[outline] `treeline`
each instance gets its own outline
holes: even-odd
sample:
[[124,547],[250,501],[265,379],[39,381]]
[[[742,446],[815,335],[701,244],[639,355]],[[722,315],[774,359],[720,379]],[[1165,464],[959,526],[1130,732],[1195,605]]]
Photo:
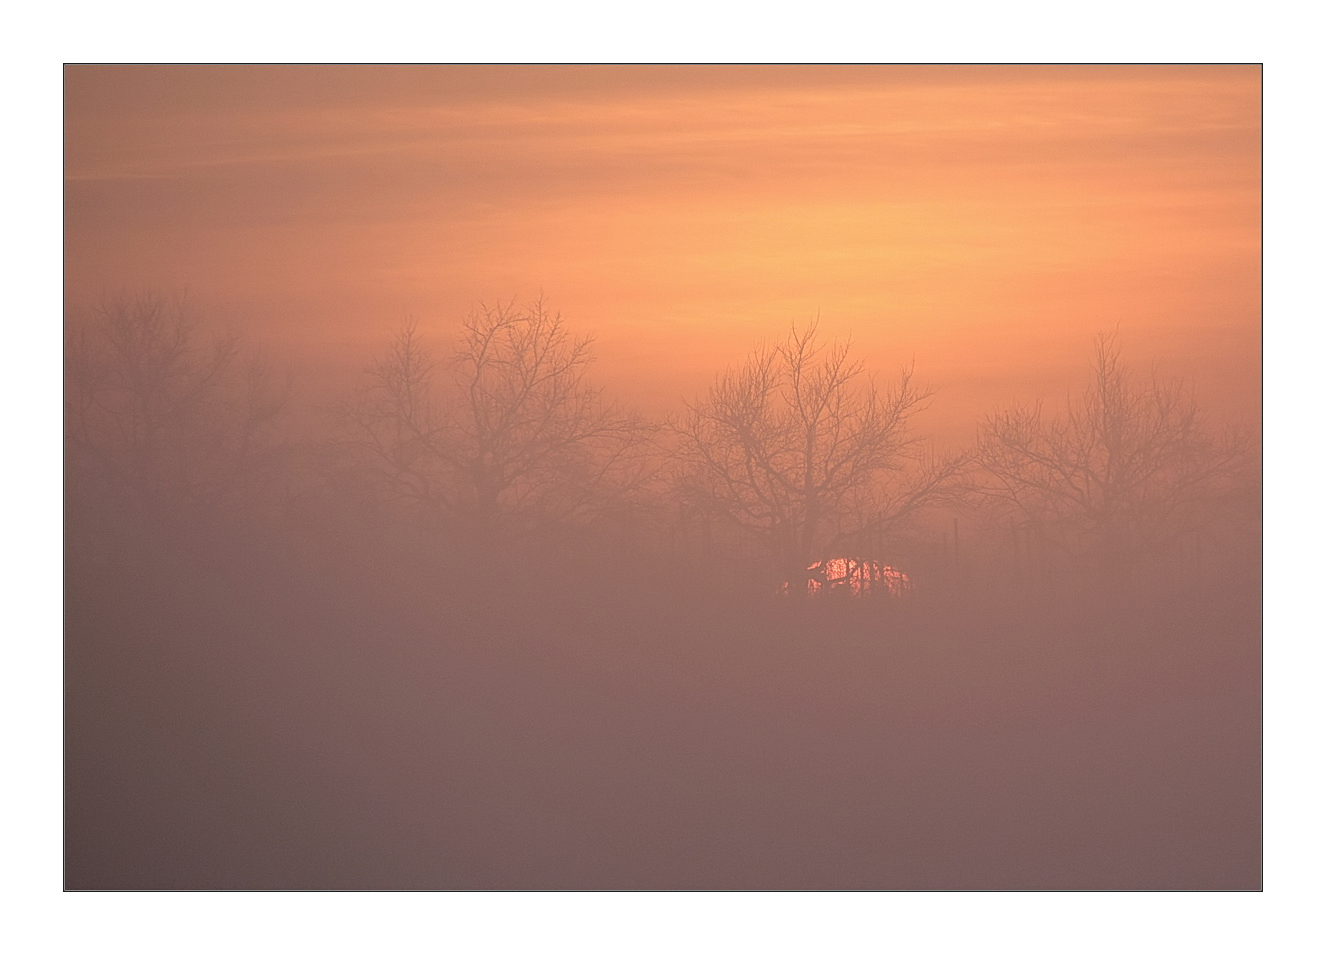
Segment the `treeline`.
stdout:
[[754,351],[668,420],[649,421],[614,401],[591,383],[593,341],[576,335],[543,301],[480,306],[465,320],[453,353],[438,355],[413,323],[399,330],[332,407],[321,409],[322,434],[295,438],[284,425],[299,392],[230,336],[208,337],[183,302],[145,294],[119,297],[68,321],[66,351],[66,528],[70,561],[129,565],[180,545],[221,554],[227,542],[261,539],[270,559],[318,562],[340,548],[409,547],[490,563],[499,554],[530,563],[622,558],[692,570],[768,593],[825,557],[847,555],[896,563],[914,576],[920,589],[1102,586],[1115,591],[1151,582],[1191,584],[1255,567],[1259,504],[1258,460],[1247,437],[1211,429],[1182,383],[1136,376],[1125,366],[1115,337],[1099,336],[1087,381],[1063,410],[1052,413],[1041,403],[994,411],[977,424],[974,445],[957,453],[935,454],[922,426],[929,395],[909,369],[882,382],[841,342],[825,342],[812,323]]

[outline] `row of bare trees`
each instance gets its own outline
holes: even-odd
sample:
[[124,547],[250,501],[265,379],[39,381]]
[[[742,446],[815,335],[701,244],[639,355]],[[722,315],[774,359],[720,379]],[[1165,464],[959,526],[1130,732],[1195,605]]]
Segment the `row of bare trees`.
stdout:
[[[414,324],[403,327],[337,410],[332,456],[319,459],[366,495],[441,531],[487,541],[642,508],[690,513],[764,553],[770,570],[788,580],[831,552],[860,550],[861,542],[899,533],[930,506],[969,507],[1034,528],[1042,547],[1107,565],[1163,548],[1216,514],[1228,496],[1256,481],[1249,444],[1209,432],[1188,390],[1178,383],[1132,377],[1112,336],[1098,339],[1089,385],[1060,414],[1052,414],[1040,403],[988,415],[970,452],[945,456],[933,454],[914,426],[930,397],[907,368],[883,387],[842,342],[823,344],[813,323],[755,351],[668,422],[651,424],[608,400],[588,379],[593,340],[572,336],[559,315],[539,302],[480,307],[465,321],[455,352],[439,360]],[[233,337],[206,344],[184,310],[152,295],[110,301],[89,322],[69,324],[66,417],[71,523],[82,523],[110,510],[137,515],[166,500],[203,506],[256,484],[275,466],[274,426],[286,396],[257,365],[243,365]]]

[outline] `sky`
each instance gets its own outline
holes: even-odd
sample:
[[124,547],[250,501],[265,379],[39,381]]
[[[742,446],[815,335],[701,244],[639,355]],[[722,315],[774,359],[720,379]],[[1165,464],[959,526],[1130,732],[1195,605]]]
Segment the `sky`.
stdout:
[[857,355],[885,381],[913,362],[918,380],[937,391],[927,424],[943,440],[968,440],[983,414],[1012,402],[1061,396],[1082,382],[1096,333],[1116,330],[1129,363],[1189,380],[1211,417],[1255,426],[1261,411],[1261,70],[1258,66],[310,67],[73,67],[65,71],[65,293],[71,311],[126,288],[186,292],[197,314],[235,328],[253,345],[291,365],[312,395],[336,387],[411,317],[441,351],[477,303],[544,298],[576,331],[596,337],[596,380],[615,396],[653,414],[674,410],[757,344],[817,318],[826,337],[851,337]]

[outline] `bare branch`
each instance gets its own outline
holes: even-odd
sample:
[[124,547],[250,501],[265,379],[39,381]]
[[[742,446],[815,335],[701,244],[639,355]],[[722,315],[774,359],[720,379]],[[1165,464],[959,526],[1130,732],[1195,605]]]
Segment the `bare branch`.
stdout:
[[1116,334],[1101,334],[1096,341],[1089,384],[1059,418],[1047,418],[1039,405],[995,413],[986,420],[975,457],[986,479],[974,489],[981,497],[1037,525],[1051,542],[1067,548],[1085,548],[1108,560],[1161,548],[1204,520],[1210,502],[1246,463],[1246,450],[1233,443],[1216,441],[1207,434],[1190,391],[1179,382],[1164,382],[1153,374],[1149,382],[1137,383],[1121,360]]
[[[814,323],[804,330],[793,329],[777,348],[758,348],[742,366],[719,375],[705,397],[688,406],[686,414],[671,427],[679,440],[673,478],[688,504],[761,534],[774,550],[778,559],[794,569],[805,567],[831,539],[830,527],[838,523],[865,494],[878,491],[885,474],[906,470],[914,456],[911,421],[930,395],[915,388],[908,369],[894,388],[882,394],[866,376],[863,364],[850,358],[850,343],[818,344]],[[920,507],[954,476],[953,467],[922,481],[909,493],[879,497],[880,506]],[[861,516],[862,521],[878,520],[877,514]]]

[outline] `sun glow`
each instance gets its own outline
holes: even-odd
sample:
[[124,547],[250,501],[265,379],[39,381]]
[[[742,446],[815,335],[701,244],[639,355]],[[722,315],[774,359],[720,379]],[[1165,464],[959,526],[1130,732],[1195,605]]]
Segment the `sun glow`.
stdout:
[[[892,597],[903,597],[912,593],[913,585],[910,577],[901,570],[874,560],[839,557],[817,562],[808,566],[806,574],[806,591],[809,596],[822,596],[835,593],[859,597],[869,594],[880,594]],[[784,582],[779,590],[788,595],[794,590],[792,582]]]

